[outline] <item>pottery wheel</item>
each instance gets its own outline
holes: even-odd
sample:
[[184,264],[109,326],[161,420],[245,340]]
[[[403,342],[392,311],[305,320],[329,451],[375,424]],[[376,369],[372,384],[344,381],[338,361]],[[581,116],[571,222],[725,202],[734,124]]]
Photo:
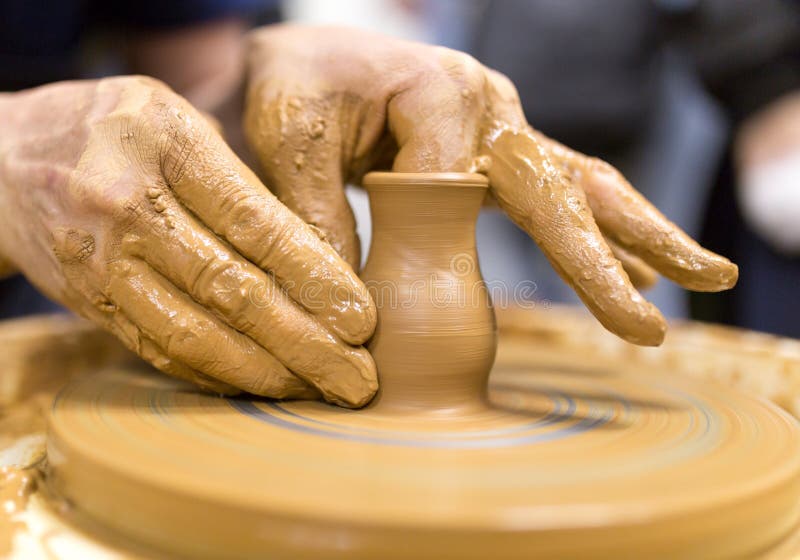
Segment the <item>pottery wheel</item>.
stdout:
[[207,557],[332,558],[466,558],[597,557],[704,558],[756,556],[790,534],[800,518],[800,436],[794,420],[773,406],[720,386],[647,373],[617,373],[581,366],[552,368],[524,357],[524,349],[512,359],[499,358],[491,377],[491,406],[458,417],[443,411],[421,417],[339,409],[322,403],[214,398],[160,375],[114,369],[83,378],[68,386],[53,405],[49,441],[52,488],[70,501],[81,514],[135,540],[168,552]]

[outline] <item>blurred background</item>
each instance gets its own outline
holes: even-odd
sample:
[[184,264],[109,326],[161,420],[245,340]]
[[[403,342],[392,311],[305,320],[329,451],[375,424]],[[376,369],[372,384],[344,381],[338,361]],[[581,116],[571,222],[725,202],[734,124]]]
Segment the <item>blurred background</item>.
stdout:
[[[136,54],[154,48],[149,38],[233,18],[252,26],[284,21],[339,24],[372,29],[390,35],[439,44],[469,52],[486,65],[505,73],[517,85],[527,118],[534,127],[580,151],[605,159],[618,167],[647,198],[698,241],[740,264],[740,284],[724,294],[688,294],[663,278],[647,296],[669,316],[721,322],[800,338],[800,49],[800,2],[789,0],[335,0],[128,1],[116,2],[1,2],[0,13],[0,86],[8,91],[60,79],[126,73],[135,70]],[[479,222],[479,254],[488,281],[535,282],[534,300],[542,302],[578,302],[573,293],[560,281],[536,246],[497,210],[486,209]],[[364,192],[349,189],[363,243],[369,244],[369,212]],[[26,24],[33,13],[37,18],[39,33],[32,37]]]

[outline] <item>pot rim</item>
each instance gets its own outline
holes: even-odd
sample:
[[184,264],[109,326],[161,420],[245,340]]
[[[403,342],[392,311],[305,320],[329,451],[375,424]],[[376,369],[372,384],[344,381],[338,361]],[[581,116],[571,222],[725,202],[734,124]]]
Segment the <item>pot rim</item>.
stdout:
[[434,186],[440,185],[469,187],[486,189],[489,185],[488,178],[484,175],[476,173],[452,172],[435,172],[413,173],[378,171],[366,174],[363,179],[363,186],[367,189],[384,187],[417,185]]

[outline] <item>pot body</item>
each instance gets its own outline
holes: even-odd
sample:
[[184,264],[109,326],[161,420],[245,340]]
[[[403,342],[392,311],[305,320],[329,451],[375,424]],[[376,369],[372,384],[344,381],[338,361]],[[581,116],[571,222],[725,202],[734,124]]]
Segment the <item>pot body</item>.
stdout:
[[378,367],[380,390],[372,405],[377,408],[456,412],[468,408],[485,406],[487,379],[494,359],[497,342],[496,323],[488,291],[481,275],[476,252],[475,225],[488,185],[485,176],[463,173],[370,173],[363,182],[369,193],[373,227],[371,248],[362,276],[378,308],[378,323],[376,331],[368,346]]

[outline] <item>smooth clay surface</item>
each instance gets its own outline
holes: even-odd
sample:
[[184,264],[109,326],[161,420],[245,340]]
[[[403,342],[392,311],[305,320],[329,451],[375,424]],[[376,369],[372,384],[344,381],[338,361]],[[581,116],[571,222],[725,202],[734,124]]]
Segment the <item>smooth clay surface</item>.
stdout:
[[496,324],[488,292],[480,274],[475,241],[475,225],[489,182],[484,175],[457,173],[369,173],[363,182],[369,193],[373,220],[373,238],[369,257],[361,276],[380,311],[377,327],[368,347],[379,369],[380,391],[371,406],[382,411],[409,414],[464,414],[465,410],[485,406],[486,387],[497,344]]
[[[167,553],[204,557],[247,558],[265,554],[278,558],[591,558],[630,557],[699,559],[757,557],[786,538],[800,522],[800,432],[794,419],[773,405],[724,387],[620,363],[618,369],[571,353],[556,366],[539,359],[533,339],[511,338],[492,369],[488,394],[483,386],[495,349],[494,322],[486,298],[447,299],[434,315],[433,280],[444,280],[444,295],[454,296],[461,285],[481,285],[477,269],[459,277],[460,268],[443,257],[474,253],[472,230],[484,183],[474,176],[372,177],[373,209],[386,214],[386,230],[375,229],[374,255],[366,277],[396,286],[397,294],[422,284],[420,305],[405,307],[377,297],[379,333],[372,349],[384,387],[373,407],[351,411],[316,401],[277,402],[254,398],[214,399],[179,381],[113,368],[71,383],[57,398],[50,416],[48,489],[73,505],[72,514]],[[464,346],[444,328],[456,317],[478,342]],[[395,269],[383,251],[417,263],[411,270]],[[451,218],[425,230],[412,227],[444,212]],[[422,187],[428,189],[412,209],[401,199],[421,196]],[[439,254],[417,244],[449,248]],[[434,319],[450,313],[447,325]]]

